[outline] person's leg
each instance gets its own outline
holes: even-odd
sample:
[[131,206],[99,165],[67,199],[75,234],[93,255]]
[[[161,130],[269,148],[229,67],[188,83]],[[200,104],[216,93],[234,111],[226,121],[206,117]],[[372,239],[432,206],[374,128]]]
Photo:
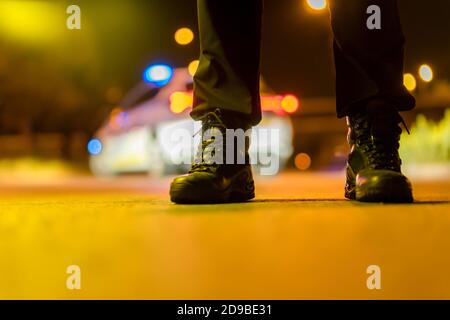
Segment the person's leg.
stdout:
[[[416,102],[403,85],[403,51],[404,39],[401,28],[396,0],[331,0],[330,5],[332,25],[335,38],[334,45],[336,76],[337,116],[342,117],[346,116],[349,127],[348,137],[351,148],[347,164],[347,180],[345,194],[347,198],[370,202],[409,202],[413,200],[411,184],[401,172],[401,161],[398,153],[402,119],[398,111],[412,110]],[[374,12],[367,8],[375,6],[376,13],[381,20],[380,28],[369,28],[366,21]]]
[[220,109],[224,118],[231,118],[231,126],[235,127],[250,126],[258,124],[261,118],[259,87],[259,80],[262,4],[262,0],[247,0],[243,1],[229,0],[197,0],[200,38],[200,63],[194,78],[194,107],[191,115],[195,120],[209,112]]
[[[171,200],[176,203],[218,203],[234,201],[245,201],[254,198],[254,185],[248,153],[249,145],[248,129],[260,122],[261,118],[259,87],[259,78],[262,0],[197,0],[200,36],[200,63],[194,78],[194,106],[191,115],[193,119],[202,121],[202,139],[197,156],[188,174],[174,179],[170,189]],[[232,132],[238,134],[237,138],[228,136],[229,129],[244,129]]]
[[[403,86],[403,56],[404,38],[400,22],[396,0],[330,0],[330,6],[332,27],[334,34],[334,50],[336,73],[336,89],[337,111],[338,117],[348,116],[364,106],[367,101],[376,97],[388,100],[400,111],[411,110],[415,104],[414,99]],[[367,12],[368,8],[374,5],[380,7],[381,21],[381,29],[368,29],[366,20],[371,16]]]

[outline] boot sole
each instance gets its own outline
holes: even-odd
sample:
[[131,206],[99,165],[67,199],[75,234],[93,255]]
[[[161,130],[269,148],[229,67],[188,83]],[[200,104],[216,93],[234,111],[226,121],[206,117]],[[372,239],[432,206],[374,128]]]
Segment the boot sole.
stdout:
[[170,189],[170,197],[171,201],[177,204],[208,204],[231,203],[236,203],[249,201],[255,197],[254,186],[253,180],[249,181],[243,186],[240,182],[242,178],[237,177],[230,185],[227,189],[219,190],[209,186],[196,185],[185,183],[172,183]]
[[348,175],[347,178],[347,183],[345,191],[345,198],[362,202],[377,203],[410,203],[414,202],[413,194],[411,185],[406,177],[402,177],[400,176],[393,178],[380,179],[377,183],[367,183],[361,186],[356,186],[356,179]]
[[355,188],[355,200],[362,202],[373,202],[396,203],[411,203],[414,201],[410,184],[404,180],[399,180],[397,181],[389,181],[385,183],[381,183],[376,185],[366,185]]

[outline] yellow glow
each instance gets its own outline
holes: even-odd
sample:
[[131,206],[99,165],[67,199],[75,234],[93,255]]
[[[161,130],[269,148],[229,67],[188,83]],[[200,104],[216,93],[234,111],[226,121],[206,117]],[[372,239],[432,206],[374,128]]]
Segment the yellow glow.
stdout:
[[195,74],[197,70],[199,64],[199,60],[195,60],[193,61],[189,64],[188,69],[189,74],[193,77]]
[[309,155],[305,153],[300,153],[296,155],[295,160],[295,164],[296,168],[303,171],[304,170],[308,170],[311,165],[311,159]]
[[28,43],[32,42],[37,44],[60,37],[66,28],[66,14],[64,8],[51,2],[41,1],[0,1],[0,36],[4,36]]
[[178,44],[182,45],[186,45],[192,42],[194,38],[194,34],[191,29],[187,28],[181,28],[177,30],[175,34],[175,40]]
[[419,67],[419,74],[421,79],[426,82],[430,82],[433,80],[434,76],[433,70],[432,69],[429,65],[425,64]]
[[288,95],[284,97],[281,102],[281,106],[283,110],[289,113],[292,113],[298,110],[299,105],[299,101],[298,100],[295,96],[292,95]]
[[415,78],[412,74],[408,73],[406,74],[404,74],[404,85],[409,91],[413,91],[416,89],[417,85],[416,79]]
[[327,6],[327,0],[307,0],[307,3],[310,8],[314,10],[319,11],[324,10]]
[[178,114],[192,107],[193,103],[193,97],[191,92],[183,92],[179,91],[171,94],[170,99],[170,110],[174,113]]

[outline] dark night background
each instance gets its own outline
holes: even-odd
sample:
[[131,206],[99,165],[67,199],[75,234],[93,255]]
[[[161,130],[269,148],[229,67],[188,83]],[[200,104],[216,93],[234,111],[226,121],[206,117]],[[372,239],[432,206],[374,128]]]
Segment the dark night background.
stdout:
[[[120,96],[124,94],[140,80],[144,69],[153,62],[164,61],[175,67],[184,67],[198,56],[198,36],[189,46],[179,46],[174,40],[174,32],[183,25],[197,31],[196,0],[120,0],[89,0],[68,1],[45,1],[56,7],[56,26],[51,31],[58,34],[47,41],[18,41],[14,30],[5,36],[0,31],[0,133],[61,132],[68,134],[75,131],[92,134],[117,104]],[[265,6],[262,57],[262,73],[269,86],[280,94],[291,93],[303,98],[333,95],[333,68],[331,52],[331,35],[327,11],[312,13],[306,9],[305,0],[265,0]],[[427,2],[416,0],[399,0],[401,16],[407,41],[405,72],[415,72],[423,62],[433,66],[437,79],[444,80],[450,78],[450,21],[449,17],[450,2],[446,0]],[[82,30],[69,30],[64,26],[67,16],[65,9],[70,3],[79,5],[82,12]],[[47,18],[41,11],[32,23],[38,25]],[[116,94],[111,97],[106,94],[113,87]],[[20,28],[21,24],[18,20],[15,27]],[[15,4],[20,1],[8,1]]]
[[[181,26],[188,26],[196,31],[196,0],[176,1],[153,0],[149,1],[108,1],[108,5],[97,0],[91,11],[85,10],[87,17],[95,30],[97,47],[102,58],[105,77],[121,82],[126,88],[137,81],[143,69],[149,62],[163,58],[174,65],[184,66],[197,56],[198,37],[191,46],[180,47],[173,40],[173,33]],[[262,72],[268,82],[276,91],[296,93],[301,96],[333,95],[333,85],[332,60],[330,48],[331,32],[328,21],[328,13],[312,14],[304,10],[303,1],[295,0],[265,0],[265,6],[262,57]],[[424,61],[434,65],[439,76],[448,78],[450,71],[450,62],[448,58],[450,53],[450,21],[449,16],[450,2],[446,0],[427,2],[416,0],[399,0],[404,32],[407,39],[405,71],[414,70]],[[135,20],[120,19],[115,6],[122,8],[131,15],[135,15]]]

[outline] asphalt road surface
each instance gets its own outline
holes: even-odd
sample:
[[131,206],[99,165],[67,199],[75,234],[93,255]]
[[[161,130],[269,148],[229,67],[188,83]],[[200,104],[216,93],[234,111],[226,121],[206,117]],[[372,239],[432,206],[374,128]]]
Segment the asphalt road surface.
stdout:
[[[257,199],[251,203],[241,204],[183,206],[171,204],[166,196],[170,179],[155,180],[145,177],[130,177],[111,180],[99,180],[88,177],[70,178],[57,181],[37,182],[32,180],[0,182],[0,298],[80,299],[84,298],[187,299],[331,299],[450,298],[450,181],[414,181],[417,203],[408,205],[363,204],[343,200],[343,174],[287,174],[270,179],[258,179]],[[380,290],[369,290],[367,286],[367,268],[374,265],[380,267]],[[70,277],[69,283],[82,285],[80,290],[69,290],[67,284]],[[72,265],[79,266],[79,272],[68,269]]]

